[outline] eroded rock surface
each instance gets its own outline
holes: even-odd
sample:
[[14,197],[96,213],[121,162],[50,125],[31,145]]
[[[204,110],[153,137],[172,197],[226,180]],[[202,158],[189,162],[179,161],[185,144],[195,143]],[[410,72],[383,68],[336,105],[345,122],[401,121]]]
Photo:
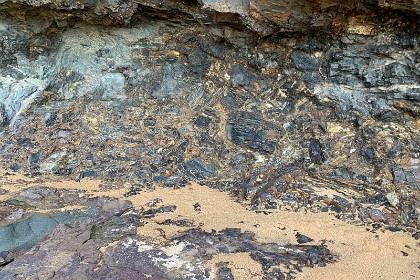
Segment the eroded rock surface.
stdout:
[[[173,188],[183,187],[192,181],[232,193],[240,201],[255,211],[287,209],[334,213],[336,217],[359,225],[370,224],[377,228],[408,232],[418,238],[419,217],[420,153],[419,147],[420,57],[418,22],[420,10],[418,1],[355,1],[348,3],[333,1],[259,1],[153,1],[0,1],[0,160],[3,167],[15,172],[24,172],[36,178],[53,174],[76,180],[102,179],[110,186],[130,186],[124,196],[134,196],[157,185]],[[68,235],[77,243],[90,242],[78,237],[80,228],[68,229],[62,225],[81,218],[89,220],[82,230],[104,223],[101,234],[118,225],[108,215],[119,217],[123,214],[99,207],[94,219],[85,213],[50,217],[13,212],[21,229],[28,228],[33,222],[45,224],[45,230],[26,236],[16,233],[17,238],[1,251],[32,246],[50,234],[51,240]],[[131,270],[118,266],[107,272],[96,265],[123,258],[121,251],[126,243],[134,259],[150,254],[133,247],[151,245],[127,229],[119,243],[104,253],[96,251],[86,258],[92,258],[89,277],[114,277],[112,273],[132,274]],[[31,188],[8,201],[4,213],[21,206],[47,210],[52,205],[58,209],[68,202],[53,189]],[[146,261],[140,264],[162,279],[169,277],[162,265]],[[186,272],[185,267],[176,271],[207,277],[205,269]],[[207,232],[190,231],[189,235],[212,239]],[[0,273],[21,269],[16,261],[13,267],[9,263]],[[55,271],[37,270],[40,278],[54,275]],[[147,215],[170,212],[172,208],[165,206]],[[221,264],[219,274],[230,278],[229,269]],[[12,236],[12,226],[2,228],[1,234]],[[78,253],[76,249],[64,254],[73,261]],[[72,199],[86,205],[88,201],[76,195]],[[187,236],[167,242],[185,242]],[[264,274],[275,273],[268,266]],[[0,187],[0,196],[8,192]],[[91,246],[106,246],[104,242]],[[155,254],[165,250],[156,248]],[[280,256],[273,256],[278,263]],[[30,260],[22,259],[21,265]]]
[[[185,223],[168,220],[164,224],[172,224],[181,228],[187,226],[186,230],[158,245],[151,240],[150,236],[143,236],[137,232],[155,216],[167,212],[173,212],[177,206],[154,207],[163,200],[152,201],[144,206],[152,209],[134,208],[131,202],[120,198],[93,197],[82,191],[71,189],[56,189],[46,186],[39,185],[27,188],[5,202],[11,208],[2,210],[11,213],[0,220],[0,231],[2,259],[0,273],[1,279],[37,279],[41,278],[62,279],[142,279],[149,277],[160,279],[214,279],[217,271],[208,266],[206,261],[219,254],[232,253],[248,253],[252,259],[261,264],[264,273],[268,278],[272,273],[272,268],[281,264],[288,269],[283,271],[275,268],[276,273],[292,276],[306,266],[324,266],[334,260],[326,245],[312,245],[308,246],[288,244],[260,243],[254,238],[255,234],[251,232],[243,232],[238,228],[228,228],[219,232],[205,232],[192,222]],[[66,210],[70,206],[78,206],[73,210]]]

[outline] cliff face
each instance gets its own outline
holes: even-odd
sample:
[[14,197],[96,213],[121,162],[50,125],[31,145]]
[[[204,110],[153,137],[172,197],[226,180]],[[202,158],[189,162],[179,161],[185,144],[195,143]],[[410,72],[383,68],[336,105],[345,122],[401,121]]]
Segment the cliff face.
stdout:
[[[417,117],[419,67],[418,63],[418,20],[419,4],[414,1],[354,1],[350,4],[342,4],[331,1],[225,1],[155,1],[127,2],[33,1],[2,1],[1,8],[1,52],[2,82],[0,99],[2,111],[6,111],[2,120],[3,127],[9,122],[13,122],[44,90],[60,83],[69,86],[78,82],[59,75],[76,64],[84,63],[82,57],[96,51],[108,40],[112,40],[114,46],[123,45],[115,54],[111,50],[107,55],[123,64],[134,65],[133,50],[149,47],[133,44],[152,39],[146,33],[135,36],[135,32],[154,32],[156,39],[160,39],[158,33],[165,28],[170,32],[196,33],[207,36],[209,41],[217,41],[236,46],[231,55],[247,50],[251,56],[262,57],[244,62],[258,71],[280,74],[284,78],[292,76],[307,89],[306,93],[313,96],[323,103],[328,103],[341,111],[347,111],[351,108],[366,116],[398,118],[398,109]],[[112,96],[115,91],[129,91],[121,73],[107,74],[100,70],[101,62],[86,62],[85,68],[97,68],[89,71],[91,76],[103,80],[115,79],[115,85],[108,95]],[[79,86],[72,91],[59,86],[54,92],[66,97],[82,96],[93,88]],[[77,28],[81,28],[81,38],[90,36],[87,31],[107,33],[103,38],[98,34],[93,34],[92,42],[83,46],[77,43]],[[273,58],[263,58],[263,53],[272,53]],[[65,50],[81,55],[64,54]],[[83,70],[74,69],[83,76]],[[189,54],[179,53],[183,57]],[[120,37],[117,30],[122,30]]]
[[[285,65],[274,65],[277,61],[271,61],[273,72],[297,71],[303,75],[300,79],[317,99],[330,98],[342,109],[355,107],[364,114],[373,113],[367,101],[373,94],[375,99],[393,99],[392,103],[375,100],[383,114],[391,114],[396,102],[400,108],[417,116],[417,110],[411,102],[417,102],[419,69],[418,64],[418,20],[419,4],[415,1],[353,1],[349,4],[332,1],[225,1],[143,1],[139,2],[125,1],[94,2],[66,1],[2,1],[0,10],[2,17],[2,48],[1,56],[2,76],[1,101],[7,113],[7,118],[3,118],[3,123],[13,118],[22,108],[50,85],[52,80],[57,80],[57,75],[70,65],[60,65],[63,49],[72,49],[83,54],[73,42],[65,42],[67,36],[78,37],[70,30],[81,24],[96,24],[98,30],[107,30],[114,26],[126,26],[120,30],[127,33],[127,29],[135,31],[140,21],[158,21],[185,27],[230,43],[240,48],[256,47],[260,53],[272,51],[261,46],[262,41],[282,48]],[[114,45],[124,44],[127,36],[121,35],[121,43],[114,39]],[[264,65],[251,65],[258,71],[264,71]],[[359,100],[358,105],[349,103],[348,99]],[[91,45],[103,43],[93,38]],[[125,55],[109,53],[112,58]],[[25,77],[18,75],[12,71],[18,72]],[[74,82],[63,80],[67,84]],[[16,86],[20,89],[10,90]],[[123,82],[120,76],[119,85]],[[349,98],[352,94],[357,96]]]
[[[145,1],[0,0],[0,159],[3,167],[27,172],[35,176],[54,174],[78,179],[98,177],[116,185],[130,184],[129,196],[153,186],[181,187],[191,180],[230,192],[254,209],[264,210],[285,207],[308,208],[312,211],[333,211],[337,217],[362,223],[383,223],[383,227],[401,227],[416,235],[419,223],[420,144],[420,71],[419,22],[420,5],[417,0],[385,1],[315,1],[303,0],[277,1],[203,0]],[[319,189],[334,191],[336,195],[326,198]]]

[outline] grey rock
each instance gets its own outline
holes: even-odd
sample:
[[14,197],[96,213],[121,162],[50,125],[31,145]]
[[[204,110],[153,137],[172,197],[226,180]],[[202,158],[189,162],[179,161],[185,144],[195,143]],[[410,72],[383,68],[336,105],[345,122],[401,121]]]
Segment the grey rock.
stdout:
[[81,179],[86,178],[95,178],[97,176],[97,172],[93,170],[85,170],[87,171],[83,171],[80,175],[80,177]]
[[204,10],[205,9],[210,9],[218,12],[225,13],[230,13],[242,15],[247,15],[249,11],[249,0],[199,0],[203,5]]
[[34,215],[23,221],[21,221],[4,226],[0,226],[0,237],[2,241],[0,244],[0,251],[21,251],[26,250],[35,245],[39,241],[45,238],[58,223],[55,219]]
[[405,225],[409,225],[412,219],[415,218],[416,211],[415,206],[416,205],[411,205],[411,206],[404,208],[402,214],[402,220]]
[[195,120],[194,124],[199,127],[204,128],[208,127],[209,123],[210,125],[211,119],[205,116],[200,116]]
[[373,161],[375,157],[375,153],[374,149],[369,147],[366,147],[362,149],[362,155],[368,162],[372,162]]
[[106,202],[102,205],[101,209],[105,216],[120,216],[124,213],[132,209],[133,207],[130,201],[123,201],[115,199],[108,202]]
[[6,112],[6,108],[4,104],[2,103],[0,103],[0,129],[2,129],[7,126],[8,122],[8,117]]
[[181,94],[181,91],[179,79],[176,78],[177,73],[175,69],[172,68],[174,67],[168,64],[162,69],[162,76],[161,81],[157,88],[151,95],[156,98],[175,98],[176,96]]
[[108,100],[116,98],[124,98],[125,82],[125,77],[120,73],[108,73],[100,78],[100,83],[101,83],[103,87],[104,88],[100,90],[104,92],[101,99]]
[[[3,279],[12,279],[16,277],[23,277],[31,279],[40,278],[50,278],[55,277],[59,278],[80,279],[88,279],[92,277],[95,265],[99,260],[100,253],[97,249],[100,242],[89,242],[90,232],[87,228],[80,228],[72,229],[69,227],[62,225],[56,228],[50,235],[47,242],[42,244],[39,248],[35,248],[31,250],[26,254],[15,260],[4,269],[0,270],[0,277]],[[34,264],[28,267],[28,263]],[[81,259],[85,260],[82,262],[78,261]]]
[[217,275],[217,279],[226,280],[234,280],[234,277],[230,268],[226,267],[220,267],[222,268],[218,268],[216,275]]
[[20,165],[18,164],[13,164],[8,167],[13,171],[16,172],[20,170]]
[[232,83],[235,86],[241,86],[248,85],[252,82],[256,82],[256,76],[250,71],[243,66],[237,64],[232,67],[232,68],[229,73]]
[[189,177],[193,179],[201,180],[213,176],[216,172],[216,168],[212,164],[204,162],[201,158],[198,157],[181,165],[181,169],[184,174]]
[[342,197],[334,195],[334,197],[339,204],[344,207],[350,208],[352,205],[352,203],[346,199]]
[[295,236],[297,240],[298,244],[303,244],[314,241],[313,239],[305,235],[301,234],[298,231],[295,235]]
[[53,125],[57,118],[57,115],[56,114],[48,113],[47,113],[45,117],[45,123],[48,127],[49,126]]
[[310,55],[303,52],[298,51],[294,51],[291,56],[291,58],[297,69],[301,70],[314,71],[318,71],[318,62],[316,58],[310,56]]
[[395,167],[391,169],[394,183],[405,183],[403,182],[412,183],[419,183],[420,181],[420,171],[419,169],[405,170],[403,168],[399,167]]
[[385,220],[385,218],[381,210],[377,209],[371,209],[369,212],[369,216],[372,220],[376,222],[380,222]]

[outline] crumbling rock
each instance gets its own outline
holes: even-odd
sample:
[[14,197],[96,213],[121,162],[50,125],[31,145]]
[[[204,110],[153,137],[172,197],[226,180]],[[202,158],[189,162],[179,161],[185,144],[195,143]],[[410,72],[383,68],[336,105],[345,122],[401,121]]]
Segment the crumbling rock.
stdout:
[[[418,236],[419,216],[418,212],[420,100],[418,5],[416,1],[356,1],[345,3],[330,0],[252,1],[109,1],[105,3],[92,1],[0,0],[0,162],[3,169],[30,173],[34,178],[50,174],[77,180],[95,178],[116,186],[131,185],[125,192],[128,197],[156,185],[178,188],[193,180],[231,193],[258,212],[287,207],[294,210],[331,211],[337,218],[391,230],[400,229]],[[147,257],[156,257],[160,249],[137,251],[151,244],[133,235],[140,218],[149,218],[159,213],[173,211],[172,207],[164,206],[128,217],[132,207],[129,203],[110,199],[96,200],[62,193],[38,185],[7,201],[6,210],[13,209],[14,226],[1,227],[5,236],[20,236],[11,249],[30,247],[43,238],[62,240],[64,234],[87,250],[86,256],[76,250],[65,251],[58,241],[50,249],[36,248],[12,262],[14,253],[0,257],[0,263],[9,263],[0,273],[2,280],[24,272],[24,263],[47,259],[44,272],[34,266],[30,272],[40,278],[52,276],[66,278],[72,270],[89,277],[112,277],[120,273],[131,277],[142,270],[163,280],[167,276],[159,263],[150,263]],[[245,234],[232,230],[221,233],[205,233],[195,230],[176,240],[228,252],[211,244],[221,239],[238,252],[252,249],[252,258],[262,263],[267,274],[281,279],[287,276],[271,264],[291,258],[299,262],[298,267],[329,262],[330,256],[325,247],[289,247],[295,253],[290,254],[266,244],[258,244]],[[63,214],[67,221],[39,215],[28,217],[24,209],[43,208],[57,211],[69,201],[76,201],[89,208],[88,213]],[[48,250],[58,250],[65,261],[57,272],[45,268],[53,259],[48,256]],[[31,234],[24,240],[19,229],[27,229],[34,219],[44,221],[46,230]],[[114,263],[125,258],[140,259],[134,270]],[[78,230],[61,224],[87,222],[83,230],[92,234],[79,236]],[[180,269],[179,274],[207,275],[205,269],[187,271]],[[114,241],[119,241],[103,254],[95,249]],[[219,276],[229,278],[231,273],[220,263]],[[88,259],[88,268],[75,262],[81,257]],[[318,191],[337,194],[326,197]],[[107,263],[95,270],[96,263]],[[126,248],[130,256],[122,254]]]
[[275,140],[275,135],[278,129],[275,125],[263,120],[258,114],[240,111],[232,114],[229,119],[228,135],[234,143],[254,151],[257,151],[263,154],[270,154],[275,151],[277,144]]

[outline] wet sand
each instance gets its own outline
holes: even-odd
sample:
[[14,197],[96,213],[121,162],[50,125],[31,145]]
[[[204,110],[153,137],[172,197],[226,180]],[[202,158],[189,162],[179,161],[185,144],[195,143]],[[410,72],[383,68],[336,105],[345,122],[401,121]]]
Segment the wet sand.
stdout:
[[[218,231],[228,228],[239,228],[244,231],[250,231],[255,233],[255,238],[260,242],[273,242],[281,244],[296,244],[295,232],[299,232],[315,240],[308,244],[319,244],[324,241],[335,257],[336,262],[323,267],[304,268],[302,273],[296,274],[296,279],[420,279],[420,246],[418,241],[405,232],[383,232],[379,230],[376,234],[367,231],[365,226],[355,226],[335,218],[331,213],[310,213],[286,211],[274,211],[266,214],[248,210],[240,204],[236,202],[226,193],[195,184],[180,189],[162,188],[158,187],[153,191],[145,191],[141,193],[127,198],[122,195],[128,190],[121,188],[110,190],[101,190],[100,181],[91,180],[60,182],[38,182],[33,179],[20,175],[6,175],[2,172],[0,176],[0,188],[5,194],[0,195],[2,201],[22,190],[31,186],[40,185],[68,189],[76,189],[81,191],[80,195],[95,196],[109,196],[131,201],[136,209],[147,207],[147,203],[156,198],[162,199],[156,206],[175,205],[177,209],[173,212],[161,213],[152,218],[148,219],[146,224],[137,230],[138,234],[149,238],[157,244],[192,227],[199,227],[206,231],[214,230]],[[219,262],[223,261],[227,263],[236,279],[261,279],[261,266],[246,253],[217,255],[208,261],[208,266],[213,267]],[[191,227],[158,224],[167,219],[191,221]],[[200,212],[193,208],[197,202],[200,206]]]

